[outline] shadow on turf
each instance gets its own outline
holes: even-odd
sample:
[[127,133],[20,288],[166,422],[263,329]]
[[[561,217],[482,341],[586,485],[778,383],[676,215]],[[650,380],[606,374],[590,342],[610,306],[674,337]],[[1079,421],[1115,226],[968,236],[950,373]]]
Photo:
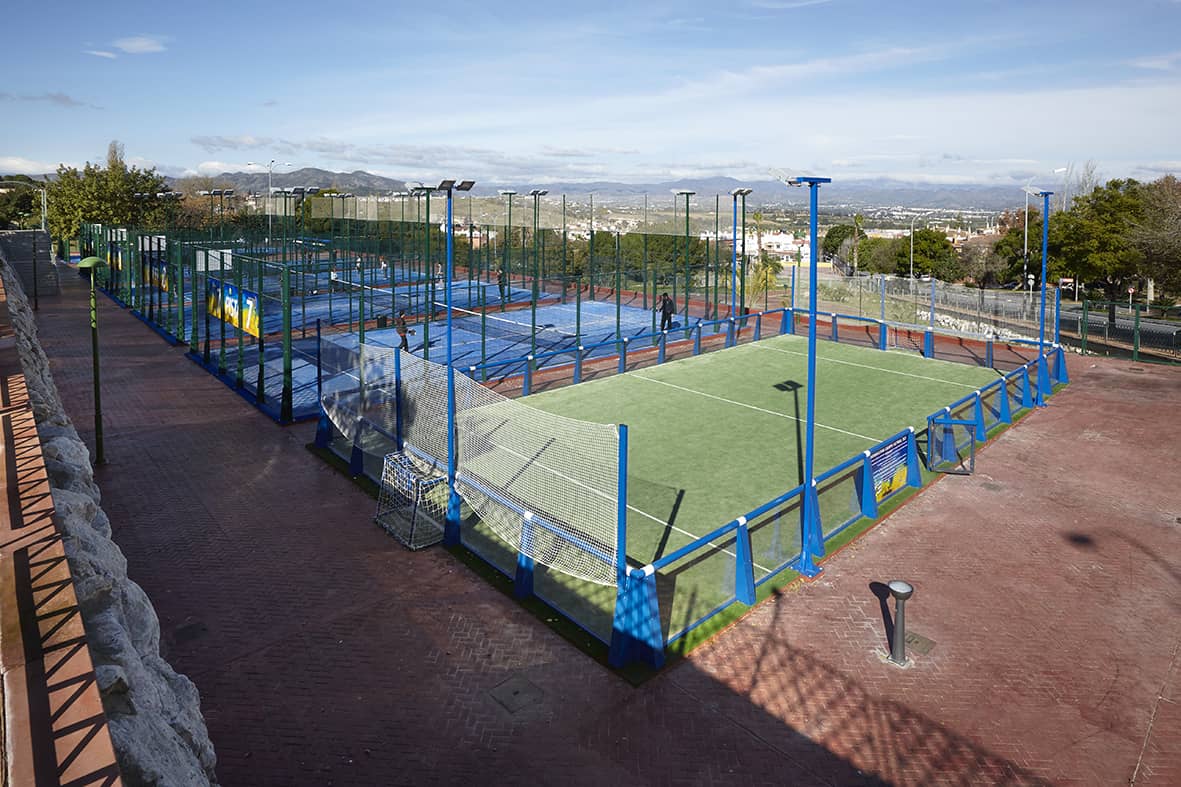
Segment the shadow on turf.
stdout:
[[797,468],[797,485],[803,485],[805,476],[803,440],[801,430],[802,420],[800,415],[799,392],[804,386],[798,382],[790,379],[773,385],[778,390],[791,393],[793,397],[796,440],[796,447],[795,456]]

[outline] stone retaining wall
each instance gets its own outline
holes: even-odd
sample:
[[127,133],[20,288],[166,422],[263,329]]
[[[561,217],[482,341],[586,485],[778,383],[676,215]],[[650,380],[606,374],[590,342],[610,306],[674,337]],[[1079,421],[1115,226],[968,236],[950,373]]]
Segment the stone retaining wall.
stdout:
[[42,446],[55,510],[54,522],[61,533],[114,747],[125,781],[129,784],[199,785],[216,783],[214,768],[216,759],[201,712],[198,692],[190,679],[174,671],[160,653],[160,629],[156,612],[144,591],[127,576],[126,558],[111,538],[111,525],[101,506],[101,493],[94,480],[89,451],[66,416],[43,351],[38,342],[36,326],[24,292],[6,261],[0,256],[0,276],[6,293],[17,345]]

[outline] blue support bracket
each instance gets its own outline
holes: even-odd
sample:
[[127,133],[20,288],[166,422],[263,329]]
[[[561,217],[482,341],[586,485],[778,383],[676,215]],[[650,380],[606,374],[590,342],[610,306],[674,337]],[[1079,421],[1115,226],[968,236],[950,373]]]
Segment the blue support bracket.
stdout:
[[632,570],[623,576],[617,589],[617,593],[608,661],[612,667],[621,667],[633,661],[638,661],[656,669],[663,666],[665,658],[656,581],[655,570],[651,565],[644,568]]

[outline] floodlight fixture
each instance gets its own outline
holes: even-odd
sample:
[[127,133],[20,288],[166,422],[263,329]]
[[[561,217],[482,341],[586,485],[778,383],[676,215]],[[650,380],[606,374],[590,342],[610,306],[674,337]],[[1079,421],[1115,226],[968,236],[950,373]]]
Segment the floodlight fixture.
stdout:
[[233,189],[226,189],[224,190],[223,191],[223,195],[227,197],[231,197],[235,194]]
[[513,196],[517,194],[516,190],[508,189],[502,189],[497,192],[502,196]]
[[445,179],[440,181],[439,185],[434,190],[441,191],[448,191],[453,187],[455,183],[455,179]]
[[697,194],[695,191],[686,189],[675,189],[670,191],[678,196],[689,196]]
[[546,195],[549,193],[547,189],[532,189],[529,193],[530,196],[538,197]]
[[455,190],[460,191],[470,191],[475,184],[475,180],[462,180],[455,186]]
[[753,189],[746,187],[736,188],[731,191],[730,194],[735,197],[748,195],[752,193]]

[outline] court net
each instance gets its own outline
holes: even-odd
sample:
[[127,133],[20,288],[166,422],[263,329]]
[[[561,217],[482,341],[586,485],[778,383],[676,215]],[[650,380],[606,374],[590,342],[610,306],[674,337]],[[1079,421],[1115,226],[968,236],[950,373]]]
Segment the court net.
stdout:
[[[523,344],[535,345],[539,351],[558,351],[577,348],[580,339],[576,333],[564,330],[552,323],[534,324],[530,321],[520,320],[498,315],[475,311],[453,306],[451,310],[453,329],[489,337],[508,340]],[[447,311],[446,304],[436,303],[436,311],[445,318]],[[524,314],[523,310],[517,313]]]
[[[515,550],[541,564],[583,580],[613,586],[617,583],[618,535],[618,427],[580,421],[542,411],[502,396],[455,371],[455,392],[457,465],[456,491],[482,522]],[[327,383],[323,409],[338,430],[359,445],[391,445],[390,439],[400,434],[405,452],[445,468],[448,459],[447,432],[447,368],[399,350],[364,343],[354,351],[356,364]],[[381,435],[385,440],[369,441],[366,433]]]

